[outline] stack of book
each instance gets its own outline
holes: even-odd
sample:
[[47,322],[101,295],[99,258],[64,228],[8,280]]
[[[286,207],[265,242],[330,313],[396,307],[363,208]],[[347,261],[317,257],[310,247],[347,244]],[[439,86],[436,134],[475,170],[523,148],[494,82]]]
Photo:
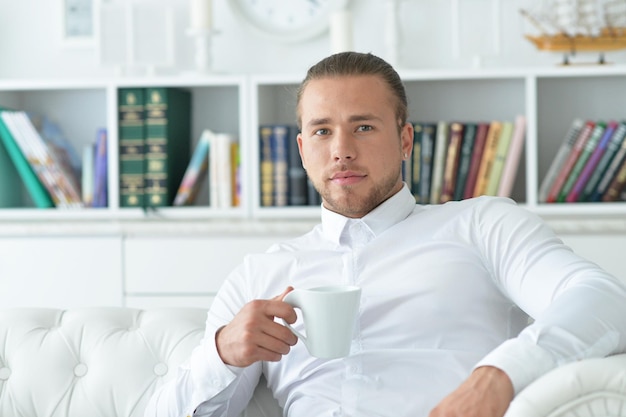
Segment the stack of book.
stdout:
[[526,121],[524,116],[519,115],[515,121],[467,122],[463,123],[442,121],[414,123],[414,143],[412,157],[404,163],[403,178],[410,188],[417,202],[421,204],[438,204],[453,200],[460,200],[485,195],[502,196],[509,197],[516,177],[525,138]]
[[607,202],[624,200],[623,194],[626,183],[626,122],[608,121],[598,121],[575,119],[572,123],[558,151],[541,183],[538,198],[539,202],[545,203],[568,202]]
[[[84,207],[80,189],[80,160],[77,167],[74,162],[72,150],[68,143],[61,137],[59,129],[49,121],[31,116],[23,111],[17,111],[0,109],[0,140],[8,157],[22,180],[35,206],[39,208],[57,207],[62,208],[79,208]],[[34,118],[38,122],[39,131],[33,122]]]
[[287,125],[278,124],[274,125],[264,125],[259,128],[260,152],[260,196],[261,206],[266,207],[299,206],[315,206],[321,204],[321,198],[309,180],[303,167],[298,148],[297,141],[298,128],[294,125]]
[[176,194],[173,204],[175,206],[187,206],[195,203],[203,185],[208,183],[209,199],[209,207],[214,208],[227,208],[239,206],[241,198],[239,144],[235,135],[223,133],[215,133],[206,128],[202,133],[196,145]]

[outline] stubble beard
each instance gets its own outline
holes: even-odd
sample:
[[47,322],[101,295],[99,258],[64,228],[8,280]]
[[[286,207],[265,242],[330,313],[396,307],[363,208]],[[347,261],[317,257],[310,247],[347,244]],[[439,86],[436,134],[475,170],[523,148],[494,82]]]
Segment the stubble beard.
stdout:
[[397,185],[401,170],[399,166],[397,171],[390,173],[364,192],[360,190],[368,186],[363,184],[354,185],[338,186],[333,185],[326,175],[322,181],[312,181],[315,188],[319,193],[323,201],[324,207],[332,211],[350,218],[359,218],[364,216],[390,197],[394,189]]

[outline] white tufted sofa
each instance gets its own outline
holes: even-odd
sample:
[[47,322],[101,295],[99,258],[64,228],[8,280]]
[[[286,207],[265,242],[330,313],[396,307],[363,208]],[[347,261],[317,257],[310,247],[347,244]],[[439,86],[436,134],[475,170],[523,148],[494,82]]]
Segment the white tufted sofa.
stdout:
[[[36,308],[0,310],[0,417],[140,417],[150,397],[159,386],[174,375],[176,368],[187,356],[203,335],[206,312],[200,309],[163,309],[141,310],[126,308],[98,308],[63,310]],[[608,358],[583,361],[562,367],[544,376],[518,395],[507,413],[507,417],[626,417],[626,354]],[[282,413],[265,387],[260,385],[246,413],[248,417],[279,417]]]

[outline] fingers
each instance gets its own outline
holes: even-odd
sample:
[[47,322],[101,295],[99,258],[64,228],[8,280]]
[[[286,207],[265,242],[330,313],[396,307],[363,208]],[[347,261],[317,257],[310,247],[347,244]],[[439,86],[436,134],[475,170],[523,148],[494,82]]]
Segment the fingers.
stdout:
[[294,323],[297,317],[293,307],[282,301],[285,295],[294,289],[288,286],[280,295],[268,300],[254,300],[245,305],[232,321],[217,332],[215,340],[219,355],[226,364],[243,367],[258,361],[279,361],[283,355],[289,353],[291,347],[297,343],[297,337],[286,327],[279,323],[275,322],[275,317],[281,318],[290,323]]

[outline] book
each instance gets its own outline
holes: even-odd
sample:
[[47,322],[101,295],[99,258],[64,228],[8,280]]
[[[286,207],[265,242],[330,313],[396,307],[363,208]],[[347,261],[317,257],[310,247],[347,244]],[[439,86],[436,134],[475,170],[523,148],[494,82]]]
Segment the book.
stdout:
[[522,115],[518,115],[515,120],[513,133],[507,156],[504,165],[501,179],[498,187],[497,196],[510,197],[512,193],[513,186],[515,182],[524,145],[525,140],[526,122],[526,118]]
[[288,147],[288,167],[289,189],[288,188],[289,202],[288,202],[290,206],[303,206],[307,205],[307,176],[302,163],[297,140],[298,130],[297,126],[293,125],[289,126]]
[[[49,208],[54,207],[54,203],[49,193],[22,152],[11,132],[6,125],[2,116],[6,110],[0,109],[0,141],[2,144],[2,151],[10,160],[22,180],[26,189],[36,208]],[[13,171],[9,166],[3,163],[3,176],[2,181],[4,194],[3,201],[8,207],[18,203],[21,199],[17,187],[13,187],[13,177],[7,175],[12,175]]]
[[230,155],[231,161],[230,165],[231,195],[231,206],[236,207],[240,206],[241,202],[241,180],[240,176],[241,168],[240,149],[238,140],[233,137],[230,145]]
[[288,157],[289,137],[289,126],[285,125],[274,125],[272,128],[272,133],[270,137],[271,158],[272,164],[272,205],[278,207],[283,207],[288,205],[288,192],[289,182],[288,173],[289,161]]
[[609,186],[604,194],[603,193],[602,200],[603,202],[607,202],[620,201],[622,192],[626,186],[626,159],[624,159],[618,169],[615,176],[612,180]]
[[191,129],[191,95],[189,91],[178,88],[156,87],[150,87],[145,90],[145,138],[144,191],[145,205],[151,207],[168,206],[172,204],[176,193],[181,182],[190,157]]
[[92,207],[97,208],[103,208],[108,206],[108,132],[105,127],[97,130],[97,136],[95,145],[94,166],[94,186]]
[[83,202],[86,207],[92,207],[93,202],[94,184],[94,172],[95,144],[90,144],[83,147],[83,158],[81,174],[81,193]]
[[419,194],[420,185],[421,163],[421,152],[422,132],[423,128],[422,123],[413,123],[414,132],[413,137],[413,144],[412,153],[410,157],[410,162],[412,166],[411,173],[410,189],[417,203],[421,203],[420,192]]
[[559,167],[555,177],[551,184],[545,199],[545,202],[550,203],[556,202],[559,194],[567,179],[570,173],[592,132],[595,126],[595,122],[591,121],[586,121],[580,130],[566,156],[565,159]]
[[489,127],[482,156],[480,162],[473,194],[474,197],[485,195],[487,191],[492,166],[496,156],[502,126],[502,122],[494,120],[489,125]]
[[467,181],[469,172],[477,129],[477,123],[465,123],[458,171],[453,199],[458,201],[463,199],[463,195]]
[[626,122],[622,122],[618,126],[612,136],[611,139],[607,145],[606,149],[597,165],[596,169],[594,169],[589,180],[585,186],[581,195],[578,201],[591,201],[591,196],[593,195],[609,165],[622,145],[626,136]]
[[420,172],[419,192],[421,205],[430,203],[430,195],[432,175],[432,163],[435,146],[435,139],[437,131],[437,125],[433,123],[425,123],[422,128],[421,149]]
[[582,119],[575,119],[570,126],[559,148],[555,157],[552,161],[548,170],[541,183],[538,194],[538,201],[543,203],[547,202],[547,198],[551,188],[552,188],[557,177],[575,144],[585,123]]
[[233,181],[232,183],[233,169],[232,164],[233,159],[232,155],[233,149],[232,143],[236,141],[236,137],[230,134],[224,133],[215,133],[210,136],[209,153],[209,180],[210,202],[210,207],[222,209],[233,207]]
[[590,136],[577,159],[557,197],[557,202],[565,202],[568,195],[572,189],[576,181],[580,176],[585,165],[602,136],[606,128],[606,123],[602,122],[597,122]]
[[601,201],[603,197],[620,167],[622,163],[626,158],[626,138],[624,138],[619,149],[617,151],[603,174],[597,187],[590,197],[590,201],[595,201],[593,202]]
[[565,201],[570,202],[578,202],[584,189],[592,174],[597,168],[597,166],[609,143],[614,133],[617,126],[616,122],[611,121],[607,124],[601,137],[588,159],[570,191],[566,196]]
[[476,137],[475,136],[471,159],[464,191],[463,192],[463,199],[467,199],[473,197],[476,182],[483,154],[487,136],[489,129],[489,123],[481,122],[477,125]]
[[447,150],[449,137],[449,127],[447,121],[439,121],[437,124],[434,152],[432,160],[432,169],[430,191],[430,203],[435,204],[440,203]]
[[273,177],[272,154],[271,146],[273,131],[273,126],[269,125],[259,127],[260,170],[260,198],[261,206],[273,206]]
[[210,144],[213,133],[206,128],[202,133],[196,145],[182,179],[173,202],[173,206],[179,206],[192,205],[202,184],[208,181],[208,171]]
[[450,124],[448,145],[446,153],[446,163],[445,161],[442,190],[439,202],[444,203],[453,199],[456,185],[456,181],[461,151],[463,135],[463,124],[456,122]]
[[493,196],[497,195],[506,159],[508,155],[513,133],[513,123],[508,121],[503,121],[501,127],[501,131],[495,155],[489,176],[485,194],[488,195]]
[[75,187],[68,174],[63,171],[61,166],[55,159],[26,113],[21,111],[3,111],[1,116],[5,124],[41,183],[45,187],[56,207],[63,208],[79,208],[84,206],[80,197],[80,193]]
[[143,88],[119,88],[118,93],[118,129],[119,151],[119,185],[120,207],[144,207],[144,192],[145,132],[144,97],[145,93]]

